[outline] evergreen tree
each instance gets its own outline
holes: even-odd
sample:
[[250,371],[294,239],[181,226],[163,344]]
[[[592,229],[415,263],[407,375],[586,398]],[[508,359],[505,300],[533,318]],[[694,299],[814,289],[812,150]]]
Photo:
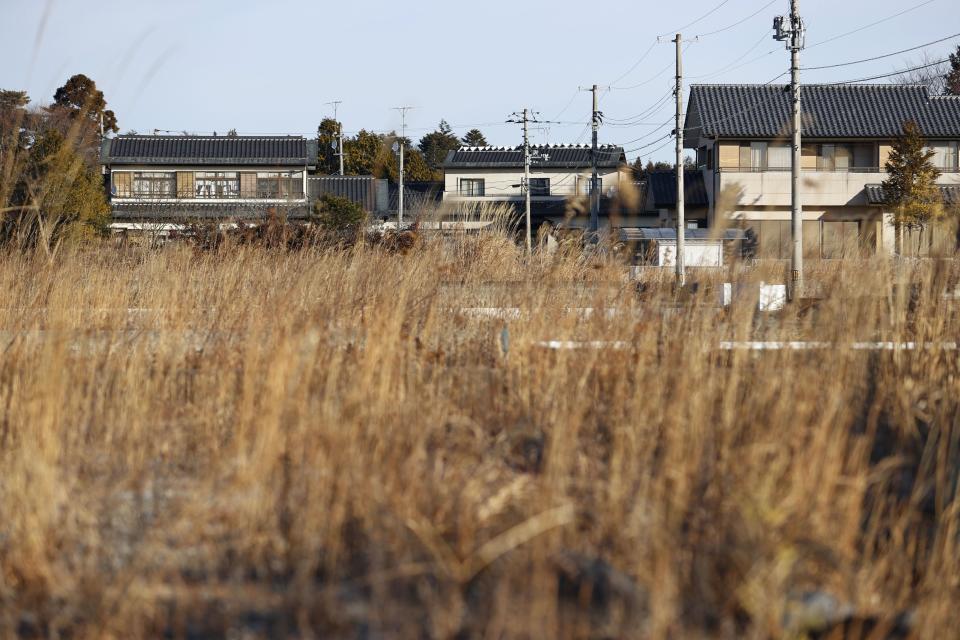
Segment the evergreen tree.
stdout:
[[349,175],[375,175],[375,168],[378,157],[382,154],[385,141],[384,136],[373,132],[362,130],[355,136],[344,140],[345,165],[345,173]]
[[40,134],[30,149],[25,168],[17,185],[12,199],[15,205],[21,207],[17,222],[21,232],[27,230],[33,241],[51,246],[64,239],[77,240],[105,233],[109,219],[109,210],[101,177],[63,137],[58,130],[49,129]]
[[945,92],[947,95],[960,96],[960,45],[957,46],[957,51],[949,56],[950,68],[945,77]]
[[460,141],[452,132],[451,128],[445,120],[441,120],[437,130],[423,136],[419,142],[418,147],[430,169],[436,173],[441,171],[443,161],[449,151],[459,149]]
[[[339,162],[337,140],[340,124],[332,118],[324,118],[321,123],[318,129],[318,153],[317,164],[318,172],[322,174],[331,175],[335,174],[339,172]],[[347,143],[345,139],[344,143],[345,147]]]
[[483,133],[478,129],[474,128],[466,133],[461,140],[461,142],[464,146],[477,147],[488,146],[488,143]]
[[57,89],[54,95],[54,106],[66,110],[71,117],[75,118],[79,117],[89,120],[98,130],[102,116],[104,131],[115,133],[119,131],[116,117],[113,111],[106,108],[107,104],[102,91],[98,90],[95,81],[82,74],[78,74],[73,76],[62,86]]
[[903,132],[894,142],[885,168],[889,177],[882,185],[886,203],[894,208],[893,215],[898,237],[902,228],[920,229],[921,235],[927,225],[943,216],[943,211],[939,188],[935,182],[940,174],[931,161],[934,154],[928,147],[916,122],[909,120],[903,124]]

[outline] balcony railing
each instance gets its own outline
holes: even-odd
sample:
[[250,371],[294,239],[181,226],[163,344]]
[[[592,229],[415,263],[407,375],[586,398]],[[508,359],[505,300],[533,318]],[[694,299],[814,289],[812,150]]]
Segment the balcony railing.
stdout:
[[306,197],[303,192],[284,195],[273,192],[259,191],[253,194],[228,193],[224,194],[206,193],[198,193],[190,195],[181,195],[177,193],[170,193],[166,194],[158,193],[147,194],[127,192],[118,192],[113,194],[114,198],[149,202],[160,200],[225,200],[248,199],[286,201],[290,200],[302,200]]

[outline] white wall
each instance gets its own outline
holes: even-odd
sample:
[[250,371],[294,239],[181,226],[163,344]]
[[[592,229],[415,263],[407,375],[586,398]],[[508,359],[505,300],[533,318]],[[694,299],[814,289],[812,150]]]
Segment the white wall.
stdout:
[[[721,241],[692,241],[687,239],[684,244],[684,266],[689,267],[718,267],[723,265],[723,247]],[[658,266],[670,267],[675,265],[677,249],[675,240],[659,240],[658,245]]]
[[[445,170],[445,184],[444,199],[453,198],[463,200],[522,199],[524,194],[521,186],[523,179],[523,169],[505,169]],[[590,170],[552,169],[546,170],[533,168],[530,173],[530,178],[550,178],[550,199],[564,198],[576,195],[585,195],[590,181]],[[459,183],[460,179],[485,179],[485,196],[481,198],[466,197],[459,194]],[[604,195],[611,189],[618,189],[620,176],[616,169],[607,169],[598,171]],[[533,200],[544,199],[532,195]]]

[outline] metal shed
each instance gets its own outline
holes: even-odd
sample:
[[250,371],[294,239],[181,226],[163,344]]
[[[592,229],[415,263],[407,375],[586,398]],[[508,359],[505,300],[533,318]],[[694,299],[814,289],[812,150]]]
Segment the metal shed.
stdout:
[[[684,234],[685,244],[685,265],[692,267],[721,267],[733,256],[742,256],[744,241],[748,240],[745,230],[735,229],[720,230],[710,229],[687,229]],[[677,239],[676,230],[672,228],[626,228],[620,230],[618,240],[628,246],[632,265],[664,266],[674,266],[677,247]]]

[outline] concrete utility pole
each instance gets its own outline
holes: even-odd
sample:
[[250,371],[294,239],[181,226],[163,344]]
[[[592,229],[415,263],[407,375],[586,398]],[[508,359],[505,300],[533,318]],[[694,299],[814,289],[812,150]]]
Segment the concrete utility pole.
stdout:
[[[805,28],[798,8],[799,0],[791,0],[790,5],[791,12],[788,17],[779,16],[774,19],[775,40],[784,41],[791,54],[791,92],[792,116],[791,206],[792,255],[790,297],[796,298],[803,294],[803,275],[802,208],[801,195],[801,167],[802,157],[800,71],[799,55],[804,46]],[[789,20],[789,28],[785,28],[784,24]]]
[[[531,193],[530,188],[530,172],[533,156],[530,149],[529,138],[529,122],[539,122],[536,117],[536,113],[528,108],[524,108],[521,114],[516,112],[511,114],[511,118],[505,121],[509,123],[519,123],[523,125],[523,141],[524,175],[522,184],[520,185],[524,192],[525,201],[526,248],[529,255],[532,251]],[[547,155],[538,154],[537,159],[541,160],[548,159]]]
[[398,231],[403,223],[404,203],[404,160],[405,138],[405,115],[407,110],[412,109],[410,106],[395,107],[401,114],[401,138],[399,141],[399,172]]
[[591,241],[595,243],[599,242],[599,212],[600,196],[598,184],[598,132],[600,121],[600,113],[598,109],[598,85],[594,84],[592,88],[592,136],[591,159],[592,170],[591,177],[590,208],[590,221]]
[[337,135],[337,155],[339,159],[339,175],[344,176],[344,165],[343,142],[343,132],[342,125],[337,117],[338,106],[343,102],[338,100],[326,103],[333,106],[334,120],[337,124],[338,128]]
[[676,44],[676,85],[675,89],[676,101],[676,185],[677,189],[676,204],[676,249],[675,264],[676,282],[681,287],[685,285],[685,194],[683,148],[684,143],[683,120],[682,50],[682,36],[679,32],[673,42]]
[[526,247],[528,254],[532,252],[532,236],[530,178],[531,157],[529,143],[528,125],[529,119],[529,112],[528,108],[524,108],[523,113],[523,135],[524,157],[524,176],[523,185],[525,198]]

